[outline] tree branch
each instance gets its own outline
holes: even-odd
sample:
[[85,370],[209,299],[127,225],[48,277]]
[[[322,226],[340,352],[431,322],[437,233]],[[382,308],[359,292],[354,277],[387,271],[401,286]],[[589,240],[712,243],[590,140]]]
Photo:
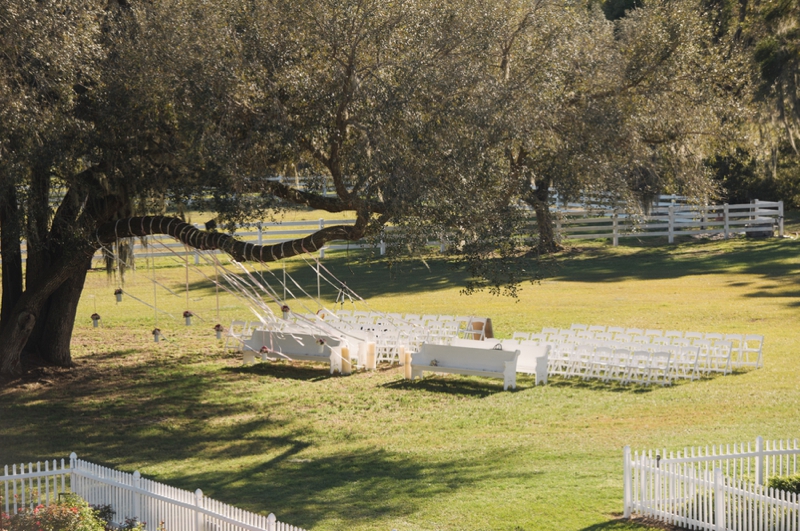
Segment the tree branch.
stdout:
[[115,242],[118,238],[139,237],[157,234],[167,234],[193,248],[201,250],[222,250],[240,262],[248,261],[271,262],[298,255],[317,251],[330,241],[337,240],[345,240],[354,241],[362,238],[365,232],[368,220],[359,216],[354,226],[339,225],[323,228],[305,237],[273,245],[259,245],[243,242],[227,234],[200,230],[178,218],[162,216],[146,216],[129,218],[107,223],[100,226],[97,232],[97,238],[103,245]]

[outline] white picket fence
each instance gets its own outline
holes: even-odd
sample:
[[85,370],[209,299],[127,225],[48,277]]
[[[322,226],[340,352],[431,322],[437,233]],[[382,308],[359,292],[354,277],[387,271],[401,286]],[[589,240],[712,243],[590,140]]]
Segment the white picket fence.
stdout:
[[631,453],[630,446],[624,448],[624,516],[628,518],[635,514],[659,520],[668,524],[694,529],[717,531],[800,531],[800,496],[764,486],[770,477],[798,474],[798,456],[800,452],[797,439],[766,442],[758,436],[753,447],[752,443],[692,448],[680,452],[652,451]]
[[110,505],[115,514],[115,524],[123,524],[126,518],[134,518],[146,523],[146,530],[189,531],[305,531],[300,528],[278,521],[273,513],[267,516],[246,511],[204,496],[200,488],[193,492],[172,487],[165,484],[142,478],[139,472],[127,473],[80,460],[72,452],[68,468],[62,458],[60,465],[55,461],[40,463],[9,467],[5,465],[4,474],[0,478],[3,485],[5,513],[12,514],[23,508],[32,508],[38,505],[49,505],[57,501],[59,494],[70,492],[78,495],[92,505]]

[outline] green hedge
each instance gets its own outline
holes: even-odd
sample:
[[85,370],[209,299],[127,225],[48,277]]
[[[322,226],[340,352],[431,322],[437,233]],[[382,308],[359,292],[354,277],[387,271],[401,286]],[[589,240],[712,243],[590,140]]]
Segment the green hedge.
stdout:
[[773,488],[795,493],[800,494],[800,474],[796,475],[783,477],[774,477],[769,479],[768,486]]

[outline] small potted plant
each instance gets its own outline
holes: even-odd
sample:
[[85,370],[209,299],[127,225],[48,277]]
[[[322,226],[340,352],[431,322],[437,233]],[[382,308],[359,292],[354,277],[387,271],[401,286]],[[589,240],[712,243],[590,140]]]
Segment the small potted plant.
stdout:
[[289,318],[290,311],[291,311],[288,305],[283,305],[281,308],[282,313],[283,315],[283,319],[286,320]]
[[185,320],[185,325],[190,327],[191,323],[191,319],[193,315],[192,311],[187,310],[183,312],[183,316]]
[[123,290],[121,288],[117,288],[114,292],[114,294],[116,298],[116,302],[118,303],[122,301]]
[[93,313],[91,316],[92,321],[93,323],[93,327],[95,327],[95,328],[99,326],[99,322],[101,318],[99,314],[97,313]]
[[159,328],[154,328],[152,332],[153,337],[154,335],[154,340],[155,342],[159,342],[162,336],[161,331]]
[[216,338],[218,339],[222,339],[222,332],[224,331],[224,327],[220,324],[216,324],[214,327],[214,330],[216,334]]
[[326,343],[324,338],[319,338],[315,341],[318,346],[318,350],[321,355],[324,351],[325,345]]

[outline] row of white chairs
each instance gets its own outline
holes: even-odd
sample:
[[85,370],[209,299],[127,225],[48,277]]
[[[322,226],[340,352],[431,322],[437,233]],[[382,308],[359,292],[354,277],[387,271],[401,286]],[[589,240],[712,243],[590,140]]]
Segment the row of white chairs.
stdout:
[[[675,368],[691,364],[691,353],[686,353],[684,357],[675,357],[669,352],[656,352],[600,347],[596,349],[586,348],[577,348],[565,356],[561,355],[551,356],[549,364],[549,374],[561,375],[568,378],[579,377],[585,380],[595,379],[607,382],[615,381],[624,384],[637,384],[648,385],[652,384],[667,385],[671,384],[673,379],[682,375],[681,369]],[[696,353],[698,348],[688,347]]]
[[639,343],[645,345],[678,346],[702,345],[702,341],[731,341],[732,357],[732,368],[761,367],[762,359],[763,336],[755,334],[733,334],[686,332],[666,330],[578,325],[574,324],[570,329],[544,328],[541,333],[515,332],[512,337],[516,339],[530,339],[550,344],[565,343],[583,343],[589,340],[627,342]]
[[[672,378],[684,378],[692,380],[716,372],[727,374],[731,372],[731,352],[729,342],[720,342],[716,345],[690,346],[668,346],[659,348],[643,349],[642,345],[634,343],[590,343],[573,345],[561,344],[551,347],[551,374],[558,374],[564,376],[571,376],[575,375],[576,368],[585,368],[587,364],[585,360],[601,354],[605,357],[611,353],[624,357],[624,351],[629,355],[649,353],[655,355],[668,354],[672,360],[670,372]],[[578,371],[582,374],[586,371]]]
[[733,358],[733,347],[730,341],[696,339],[692,341],[683,339],[671,345],[625,341],[606,341],[589,339],[572,343],[552,343],[530,340],[521,340],[521,342],[528,342],[540,344],[550,344],[552,352],[556,354],[563,352],[568,353],[580,346],[596,348],[625,349],[631,351],[637,350],[651,352],[665,352],[678,353],[681,349],[696,348],[700,354],[700,362],[695,372],[697,374],[707,375],[713,372],[719,372],[725,375],[731,372],[734,367]]
[[383,313],[377,312],[339,310],[329,316],[327,311],[322,317],[328,321],[353,322],[363,325],[375,325],[379,326],[392,325],[399,327],[408,325],[431,329],[431,330],[456,328],[460,337],[482,339],[485,335],[484,327],[488,318],[472,316],[455,316],[451,315]]

